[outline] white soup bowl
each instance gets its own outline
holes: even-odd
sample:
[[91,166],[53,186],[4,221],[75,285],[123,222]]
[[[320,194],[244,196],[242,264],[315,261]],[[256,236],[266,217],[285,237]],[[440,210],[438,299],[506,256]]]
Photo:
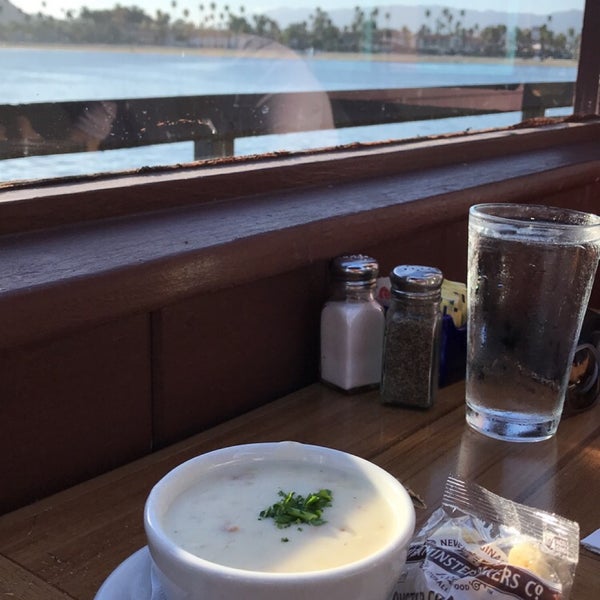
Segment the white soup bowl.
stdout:
[[[408,544],[414,532],[415,520],[414,507],[407,491],[395,477],[369,461],[338,450],[295,442],[274,442],[234,446],[213,451],[188,460],[171,471],[156,484],[147,498],[144,514],[144,524],[155,576],[168,600],[366,600],[388,600],[405,562]],[[164,519],[174,501],[193,486],[210,487],[213,475],[232,466],[253,469],[272,462],[284,464],[284,468],[299,463],[321,472],[333,469],[364,479],[373,498],[387,503],[391,517],[386,522],[385,533],[366,556],[332,567],[295,572],[280,572],[234,567],[204,559],[183,548],[173,538]],[[256,521],[264,521],[260,526],[273,529],[281,541],[287,541],[287,529],[278,529],[271,519],[260,519],[257,514],[266,506],[256,506]],[[335,513],[337,492],[333,489],[332,507],[324,509],[323,518]],[[303,527],[290,527],[290,534],[301,538]],[[256,500],[253,495],[238,494],[248,502]],[[281,552],[287,551],[292,544],[281,544]],[[318,490],[296,490],[305,493]]]

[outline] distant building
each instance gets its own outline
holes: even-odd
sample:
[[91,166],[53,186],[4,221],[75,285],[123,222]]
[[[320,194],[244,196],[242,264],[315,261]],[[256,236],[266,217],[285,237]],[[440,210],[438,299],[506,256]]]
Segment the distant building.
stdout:
[[386,48],[386,51],[394,53],[415,53],[416,49],[416,37],[407,27],[400,30],[386,30],[384,39]]

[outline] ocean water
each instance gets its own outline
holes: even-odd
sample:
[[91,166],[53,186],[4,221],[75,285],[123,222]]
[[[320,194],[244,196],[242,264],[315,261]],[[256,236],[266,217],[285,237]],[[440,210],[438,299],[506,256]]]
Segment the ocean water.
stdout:
[[[199,55],[182,50],[174,52],[106,51],[85,50],[0,48],[0,104],[15,104],[36,102],[166,97],[209,94],[261,93],[304,91],[398,88],[553,81],[564,82],[576,80],[576,68],[536,63],[524,65],[506,61],[496,64],[473,62],[400,62],[372,60],[333,60],[284,54],[282,58],[265,57],[259,50],[252,50],[242,57],[226,57]],[[241,155],[284,150],[293,151],[342,144],[404,138],[459,131],[509,126],[520,120],[520,113],[505,113],[480,117],[468,117],[376,126],[243,138],[236,141],[235,154]],[[193,158],[193,143],[184,142],[141,148],[0,160],[0,181],[7,181],[125,170],[142,167],[191,162]]]

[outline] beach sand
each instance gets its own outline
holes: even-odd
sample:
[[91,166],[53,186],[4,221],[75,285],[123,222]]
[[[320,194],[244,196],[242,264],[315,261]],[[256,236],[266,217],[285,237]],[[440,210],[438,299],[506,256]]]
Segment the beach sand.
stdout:
[[433,55],[406,53],[383,53],[319,52],[301,53],[269,40],[261,40],[261,44],[250,44],[246,49],[203,48],[183,46],[148,45],[96,44],[37,44],[33,43],[15,44],[0,44],[0,49],[25,49],[73,51],[85,51],[125,53],[146,53],[216,57],[225,57],[240,58],[247,57],[299,59],[306,60],[332,60],[422,63],[458,63],[497,64],[576,67],[578,61],[563,59],[526,59],[514,57],[497,57]]

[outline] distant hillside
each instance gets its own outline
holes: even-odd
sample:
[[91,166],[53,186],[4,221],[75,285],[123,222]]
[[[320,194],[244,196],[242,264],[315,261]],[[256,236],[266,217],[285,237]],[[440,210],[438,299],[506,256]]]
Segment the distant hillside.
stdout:
[[[452,26],[459,20],[462,27],[468,29],[477,25],[480,30],[486,27],[504,24],[510,29],[516,27],[527,29],[545,24],[556,33],[566,33],[571,27],[577,32],[581,31],[584,13],[580,10],[561,11],[549,14],[552,20],[548,21],[548,15],[525,13],[517,15],[511,13],[496,11],[465,10],[463,15],[456,9],[449,9],[453,17]],[[405,6],[401,5],[379,5],[377,23],[378,27],[389,27],[398,30],[405,26],[415,33],[424,25],[435,31],[437,19],[446,22],[442,14],[444,5]],[[312,9],[282,7],[265,13],[277,22],[284,28],[290,24],[304,21],[308,22]],[[324,8],[336,26],[342,28],[351,24],[354,18],[354,4],[360,6],[368,18],[371,8],[363,7],[359,3],[349,2],[351,8],[328,10]],[[316,0],[315,6],[320,6]],[[430,10],[430,17],[426,15]]]
[[23,22],[26,18],[25,13],[19,9],[7,0],[0,0],[0,24],[8,24],[17,22]]

